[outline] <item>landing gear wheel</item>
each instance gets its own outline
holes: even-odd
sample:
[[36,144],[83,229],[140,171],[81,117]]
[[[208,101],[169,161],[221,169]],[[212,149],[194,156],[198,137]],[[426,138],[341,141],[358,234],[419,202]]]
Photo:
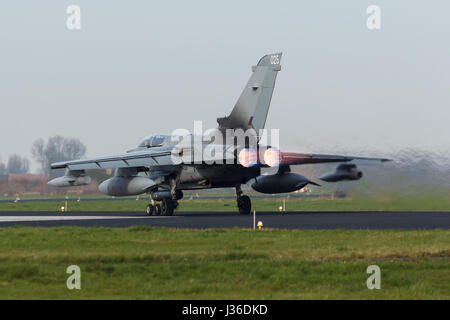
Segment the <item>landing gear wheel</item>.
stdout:
[[161,214],[161,206],[158,204],[157,204],[153,207],[155,207],[154,214],[156,216],[160,216]]
[[148,204],[146,208],[146,214],[150,216],[153,215],[153,214],[155,210],[154,206],[152,204]]
[[245,195],[243,196],[242,196],[238,199],[238,203],[239,213],[245,215],[246,215],[250,214],[251,210],[251,201],[249,197]]
[[161,204],[161,215],[164,216],[172,216],[173,214],[174,208],[174,204],[172,200],[170,199],[164,199]]

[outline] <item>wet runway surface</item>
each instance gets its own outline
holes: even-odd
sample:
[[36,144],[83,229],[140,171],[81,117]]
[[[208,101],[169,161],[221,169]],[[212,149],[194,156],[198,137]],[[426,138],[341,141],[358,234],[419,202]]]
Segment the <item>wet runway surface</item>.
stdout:
[[[168,217],[158,216],[147,216],[143,213],[137,212],[68,212],[64,213],[46,212],[0,212],[0,227],[14,226],[19,225],[37,227],[76,226],[89,227],[126,227],[143,225],[176,228],[253,228],[253,215],[240,215],[235,212],[177,212],[172,216]],[[256,222],[262,221],[264,228],[303,229],[434,229],[439,228],[450,229],[450,212],[320,212],[256,212]]]

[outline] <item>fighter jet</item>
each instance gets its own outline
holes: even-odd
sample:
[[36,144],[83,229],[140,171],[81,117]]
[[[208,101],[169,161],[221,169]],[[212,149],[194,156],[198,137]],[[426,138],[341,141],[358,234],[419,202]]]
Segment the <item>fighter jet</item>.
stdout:
[[[282,53],[264,55],[256,65],[252,67],[252,74],[229,116],[217,119],[218,125],[213,134],[202,136],[188,133],[184,134],[154,135],[147,137],[139,143],[138,147],[122,154],[96,158],[51,163],[51,169],[66,169],[65,175],[49,181],[48,185],[60,187],[77,186],[89,184],[91,180],[86,171],[94,169],[115,169],[113,177],[101,183],[98,188],[102,193],[112,196],[126,196],[148,194],[151,202],[146,206],[146,214],[171,216],[183,197],[183,190],[235,187],[238,212],[242,214],[249,214],[251,210],[251,199],[242,193],[241,186],[252,180],[252,188],[258,192],[271,194],[292,192],[310,184],[318,184],[299,174],[291,173],[290,165],[312,164],[336,162],[341,163],[334,172],[328,173],[319,178],[330,183],[345,180],[359,180],[363,174],[352,161],[357,160],[385,162],[389,159],[319,154],[284,152],[273,146],[263,144],[262,138],[265,124],[277,76],[281,68],[280,64]],[[266,175],[262,174],[261,169],[274,166],[276,173]],[[236,132],[244,135],[244,139],[240,139]],[[221,134],[223,139],[217,139]]]

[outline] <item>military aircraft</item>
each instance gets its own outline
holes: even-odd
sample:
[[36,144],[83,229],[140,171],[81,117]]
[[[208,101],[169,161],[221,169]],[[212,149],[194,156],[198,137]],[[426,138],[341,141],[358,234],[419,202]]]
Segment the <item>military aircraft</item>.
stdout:
[[[280,65],[282,53],[264,55],[253,68],[250,78],[229,116],[217,119],[218,125],[215,132],[233,138],[224,140],[201,137],[190,134],[153,135],[146,138],[136,148],[125,153],[112,156],[51,163],[51,169],[66,169],[65,175],[49,181],[48,185],[61,187],[87,185],[91,180],[85,170],[115,168],[114,176],[98,185],[102,193],[113,196],[126,196],[144,194],[149,194],[151,201],[146,208],[147,215],[172,215],[183,195],[183,190],[231,187],[236,189],[237,206],[240,214],[249,214],[251,210],[251,200],[247,195],[243,195],[241,185],[253,180],[252,189],[262,193],[285,193],[295,191],[309,184],[316,184],[300,174],[292,173],[290,169],[291,165],[344,162],[333,172],[324,175],[319,179],[330,182],[361,179],[362,173],[354,163],[346,163],[355,160],[364,160],[384,162],[389,159],[305,153],[281,152],[278,148],[263,144],[261,140],[278,72],[282,69]],[[261,174],[261,168],[275,167],[277,173],[266,175]],[[234,132],[244,132],[244,140],[234,137]],[[196,159],[197,154],[201,155],[200,159]]]

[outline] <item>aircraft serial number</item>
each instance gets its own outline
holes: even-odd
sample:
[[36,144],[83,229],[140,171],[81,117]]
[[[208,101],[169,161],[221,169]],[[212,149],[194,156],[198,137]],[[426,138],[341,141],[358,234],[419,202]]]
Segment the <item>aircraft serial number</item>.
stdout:
[[274,65],[275,65],[279,64],[280,60],[279,61],[279,56],[277,55],[272,55],[270,58],[270,63]]

